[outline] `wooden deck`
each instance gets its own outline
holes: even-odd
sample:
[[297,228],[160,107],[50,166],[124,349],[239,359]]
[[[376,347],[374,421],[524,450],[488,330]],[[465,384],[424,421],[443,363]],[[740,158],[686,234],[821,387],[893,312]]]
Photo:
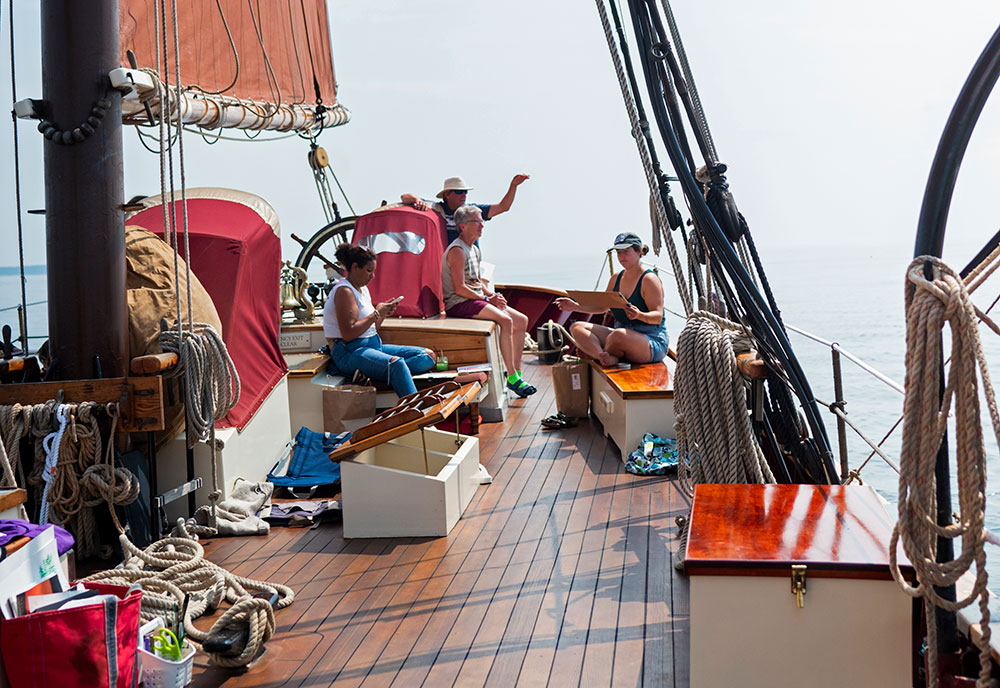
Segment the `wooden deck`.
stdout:
[[481,488],[449,537],[344,540],[339,524],[310,529],[274,528],[267,537],[225,539],[206,543],[208,557],[240,575],[287,583],[297,592],[294,604],[276,614],[278,628],[263,657],[245,674],[213,668],[200,653],[195,666],[195,686],[584,686],[688,686],[688,581],[674,572],[673,559],[678,546],[675,516],[688,510],[688,501],[668,479],[629,475],[596,420],[584,420],[576,429],[544,431],[538,421],[556,410],[547,366],[528,364],[525,374],[540,392],[525,400],[514,400],[507,423],[481,425],[481,458],[495,482]]

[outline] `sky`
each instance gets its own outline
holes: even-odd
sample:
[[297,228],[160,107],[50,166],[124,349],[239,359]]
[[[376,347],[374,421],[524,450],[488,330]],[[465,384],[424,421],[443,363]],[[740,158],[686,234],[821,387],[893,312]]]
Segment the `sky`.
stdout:
[[[325,132],[320,139],[353,208],[361,214],[408,191],[432,198],[446,177],[460,174],[473,188],[471,202],[498,202],[515,172],[530,173],[510,212],[488,223],[483,242],[488,259],[500,264],[551,260],[559,270],[559,255],[596,263],[616,232],[631,230],[649,240],[648,192],[594,3],[557,1],[329,0],[329,12],[340,101],[353,112],[350,124]],[[938,138],[964,79],[1000,19],[1000,4],[961,0],[949,3],[876,0],[821,3],[722,0],[712,3],[675,1],[675,12],[705,110],[732,189],[759,246],[788,245],[810,251],[833,245],[910,255],[922,195]],[[282,225],[284,258],[295,258],[298,248],[289,235],[308,236],[325,223],[301,140],[208,145],[195,136],[185,138],[187,184],[235,187],[259,194],[274,204]],[[962,237],[954,262],[963,264],[998,226],[992,208],[999,175],[991,163],[1000,142],[1000,108],[989,103],[960,176],[950,223],[949,246]],[[15,2],[17,98],[41,96],[37,0]],[[10,120],[5,119],[0,137],[2,203],[8,220],[0,225],[0,266],[17,264]],[[43,208],[40,136],[30,121],[19,124],[23,208]],[[157,161],[126,129],[126,196],[158,193]],[[44,220],[38,216],[24,216],[26,264],[44,263]],[[10,94],[9,49],[2,53],[0,93]],[[6,41],[9,16],[4,2],[0,30]]]

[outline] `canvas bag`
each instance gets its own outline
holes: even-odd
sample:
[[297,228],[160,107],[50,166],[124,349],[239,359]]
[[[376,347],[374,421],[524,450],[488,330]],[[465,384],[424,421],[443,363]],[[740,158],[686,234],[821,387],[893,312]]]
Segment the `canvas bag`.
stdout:
[[369,423],[375,417],[376,401],[376,391],[374,387],[353,385],[342,385],[338,387],[323,389],[323,431],[331,433],[342,433],[346,431],[353,431]]
[[69,609],[34,613],[3,621],[0,625],[0,649],[11,688],[50,688],[54,686],[98,688],[129,688],[137,685],[138,678],[137,652],[141,589],[86,582],[86,587],[117,596],[119,600]]
[[561,362],[551,366],[552,378],[556,401],[557,410],[568,417],[581,418],[587,416],[589,410],[590,392],[588,363],[584,362]]

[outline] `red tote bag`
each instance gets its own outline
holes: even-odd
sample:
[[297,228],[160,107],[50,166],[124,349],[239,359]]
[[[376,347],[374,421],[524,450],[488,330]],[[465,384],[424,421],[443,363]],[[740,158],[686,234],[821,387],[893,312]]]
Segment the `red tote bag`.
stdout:
[[141,592],[138,588],[86,583],[86,587],[117,596],[118,600],[82,607],[29,614],[0,623],[0,649],[11,688],[133,688],[138,682],[136,651],[138,639]]

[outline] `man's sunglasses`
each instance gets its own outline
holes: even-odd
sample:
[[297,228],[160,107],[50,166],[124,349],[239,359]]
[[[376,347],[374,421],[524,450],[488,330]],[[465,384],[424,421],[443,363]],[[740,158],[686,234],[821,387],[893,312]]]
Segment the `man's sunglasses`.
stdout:
[[453,190],[449,193],[451,193],[455,195],[465,195],[467,194],[467,190]]

